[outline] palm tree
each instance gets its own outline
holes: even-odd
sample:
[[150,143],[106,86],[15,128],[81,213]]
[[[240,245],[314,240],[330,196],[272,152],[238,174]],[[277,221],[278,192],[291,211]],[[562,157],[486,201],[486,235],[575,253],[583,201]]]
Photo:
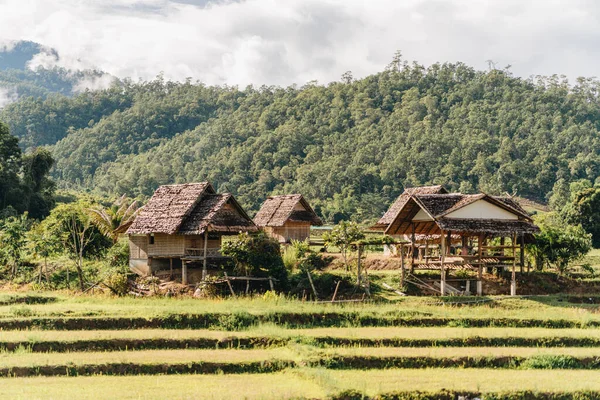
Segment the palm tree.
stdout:
[[88,209],[93,223],[100,231],[103,234],[112,240],[116,243],[120,235],[126,231],[132,223],[140,210],[137,201],[128,199],[124,194],[109,207],[92,208]]

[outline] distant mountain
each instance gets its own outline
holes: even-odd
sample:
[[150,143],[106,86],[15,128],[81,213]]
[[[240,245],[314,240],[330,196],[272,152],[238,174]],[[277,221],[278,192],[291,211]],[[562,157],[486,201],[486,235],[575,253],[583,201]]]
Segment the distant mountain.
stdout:
[[0,108],[23,97],[45,98],[54,93],[71,96],[86,86],[82,82],[105,78],[108,74],[98,71],[72,71],[56,67],[51,69],[39,68],[32,70],[28,64],[40,53],[57,59],[61,58],[56,50],[31,41],[20,41],[0,48]]

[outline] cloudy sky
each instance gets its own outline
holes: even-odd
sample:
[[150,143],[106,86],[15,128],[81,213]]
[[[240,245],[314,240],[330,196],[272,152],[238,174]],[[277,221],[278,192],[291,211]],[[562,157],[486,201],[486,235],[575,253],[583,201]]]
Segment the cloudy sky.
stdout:
[[322,83],[338,79],[346,71],[351,71],[356,78],[380,71],[389,63],[397,50],[401,50],[405,59],[428,65],[436,61],[465,62],[479,69],[487,68],[486,60],[494,60],[499,68],[511,64],[513,73],[521,76],[563,74],[572,79],[578,76],[597,76],[600,63],[600,2],[593,0],[244,0],[237,1],[222,0],[0,0],[0,44],[22,39],[35,41],[56,49],[62,58],[37,57],[35,65],[59,65],[69,68],[98,68],[116,76],[149,79],[162,72],[168,78],[180,80],[190,77],[211,84],[303,84],[314,79]]

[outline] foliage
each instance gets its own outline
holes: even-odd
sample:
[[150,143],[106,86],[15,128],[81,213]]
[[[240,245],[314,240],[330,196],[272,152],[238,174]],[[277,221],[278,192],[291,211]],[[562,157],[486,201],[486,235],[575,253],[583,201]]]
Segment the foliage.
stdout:
[[364,234],[357,223],[345,221],[342,221],[329,232],[326,232],[323,237],[327,246],[333,246],[338,247],[342,255],[345,267],[348,267],[348,253],[356,242],[365,238]]
[[47,149],[36,149],[24,156],[18,146],[18,139],[10,134],[7,126],[0,121],[0,212],[11,207],[18,213],[28,212],[32,218],[41,219],[47,215],[54,204],[53,198],[55,187],[54,183],[48,177],[50,170],[54,164],[54,160]]
[[256,211],[268,193],[302,193],[312,200],[315,209],[327,222],[376,220],[405,187],[441,182],[451,190],[482,190],[496,195],[508,192],[545,202],[554,192],[567,193],[571,182],[586,179],[595,183],[600,169],[600,105],[597,80],[584,78],[572,83],[556,76],[521,79],[504,70],[478,71],[464,64],[434,64],[428,67],[397,60],[395,67],[362,79],[347,79],[324,86],[311,83],[301,87],[248,87],[242,90],[230,87],[207,87],[201,84],[167,82],[160,77],[151,82],[125,83],[105,90],[83,93],[73,97],[24,98],[4,108],[0,114],[26,149],[49,144],[58,162],[54,174],[61,186],[78,187],[114,195],[150,196],[159,184],[211,180],[220,191],[232,191],[248,211]]
[[600,248],[600,187],[589,187],[577,191],[571,195],[571,201],[563,208],[562,212],[567,222],[577,225],[581,225],[586,231],[592,235],[592,243],[595,248]]
[[528,245],[529,250],[535,259],[537,268],[540,269],[547,266],[555,266],[561,273],[565,272],[570,263],[582,257],[590,251],[592,243],[590,234],[586,233],[584,229],[579,225],[569,225],[555,212],[551,212],[546,214],[536,216],[535,223],[540,227],[541,232],[535,235],[535,243]]
[[22,260],[26,242],[26,235],[30,224],[27,218],[27,213],[26,213],[18,217],[10,217],[4,221],[0,221],[0,251],[11,265],[10,274],[10,278],[13,279],[17,273]]
[[113,241],[113,243],[117,243],[119,236],[125,232],[133,222],[140,209],[136,201],[127,199],[124,194],[109,207],[105,208],[100,206],[92,207],[88,209],[92,222],[99,230],[102,233]]
[[274,239],[261,232],[255,235],[251,235],[243,233],[239,234],[234,240],[227,241],[222,244],[221,253],[225,256],[232,257],[237,269],[247,276],[272,277],[278,280],[278,285],[282,288],[287,287],[287,273],[281,255],[280,244]]
[[61,204],[52,210],[49,216],[42,223],[46,231],[57,238],[63,246],[61,250],[74,261],[78,277],[80,289],[84,291],[85,283],[83,268],[84,257],[96,254],[99,254],[109,247],[110,242],[92,223],[87,211],[91,205],[84,200],[80,200],[75,203],[65,204]]

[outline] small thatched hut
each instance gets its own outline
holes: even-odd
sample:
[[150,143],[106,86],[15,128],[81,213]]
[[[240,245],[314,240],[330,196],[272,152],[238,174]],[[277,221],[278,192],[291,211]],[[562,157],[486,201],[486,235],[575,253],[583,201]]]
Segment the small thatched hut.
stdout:
[[[407,189],[390,208],[372,229],[407,240],[410,245],[409,257],[411,261],[411,268],[441,269],[440,291],[444,294],[446,269],[464,268],[478,270],[477,293],[482,294],[481,278],[483,268],[512,269],[511,294],[516,293],[515,266],[519,265],[522,271],[524,264],[524,245],[539,229],[525,210],[514,199],[507,197],[491,196],[484,193],[474,194],[448,193],[441,185]],[[496,243],[489,243],[493,238]]]
[[130,250],[130,267],[139,274],[146,275],[162,269],[182,267],[182,282],[187,284],[187,265],[202,264],[202,277],[206,277],[207,260],[221,258],[220,250],[222,235],[259,230],[232,195],[228,193],[217,194],[209,182],[160,186],[142,210],[128,230]]
[[316,214],[307,201],[299,194],[271,196],[263,203],[261,208],[254,218],[255,224],[263,229],[268,234],[282,243],[288,243],[292,240],[297,240],[302,241],[310,237],[310,226],[322,226],[322,221]]

